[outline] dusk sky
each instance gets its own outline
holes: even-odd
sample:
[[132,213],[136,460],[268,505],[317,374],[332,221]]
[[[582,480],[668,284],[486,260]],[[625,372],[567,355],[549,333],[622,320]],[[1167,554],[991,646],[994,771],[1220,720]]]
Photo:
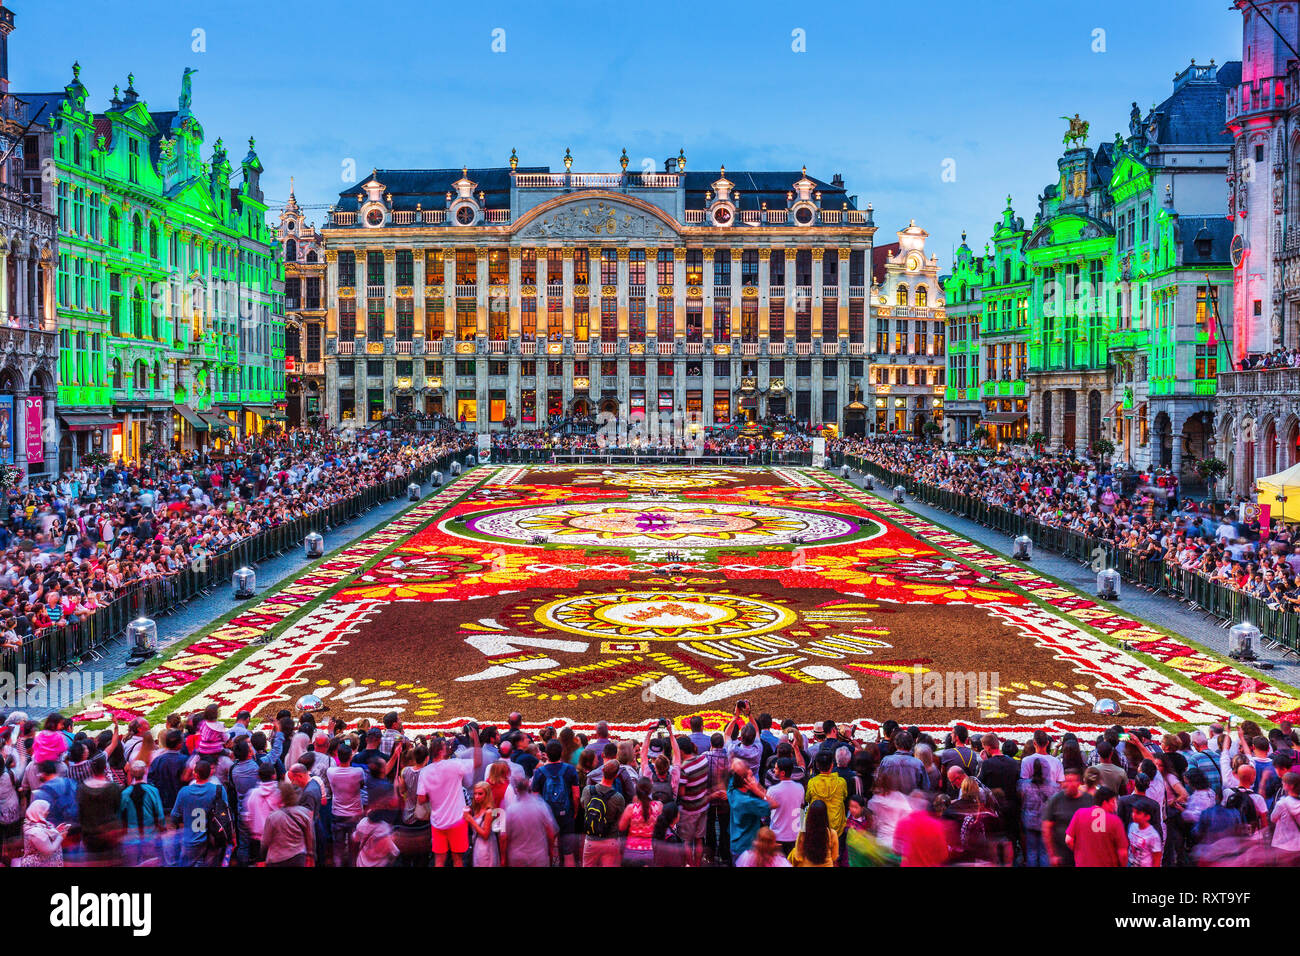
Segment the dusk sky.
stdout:
[[[1077,112],[1092,123],[1090,146],[1126,130],[1131,101],[1146,109],[1170,94],[1172,76],[1190,63],[1240,59],[1240,18],[1225,0],[1166,0],[1149,4],[1104,0],[1085,5],[1042,0],[816,4],[457,4],[409,0],[363,4],[338,0],[201,3],[196,0],[137,0],[118,4],[81,0],[5,0],[18,17],[10,55],[13,90],[50,91],[67,84],[76,59],[97,111],[133,70],[137,89],[153,109],[174,109],[184,67],[195,67],[193,108],[211,143],[220,135],[238,159],[250,134],[256,136],[269,202],[283,202],[293,174],[300,203],[328,204],[349,184],[347,160],[363,178],[372,167],[503,166],[515,147],[523,164],[560,167],[566,146],[573,151],[575,171],[611,171],[625,147],[635,170],[684,150],[692,169],[807,169],[824,180],[839,171],[862,207],[874,203],[880,243],[913,218],[931,232],[930,247],[945,269],[963,228],[978,251],[1009,194],[1028,222],[1042,186],[1055,180],[1065,116]],[[795,30],[804,30],[807,52],[793,52]],[[493,52],[493,30],[504,30],[504,52]],[[1106,52],[1092,51],[1100,29]],[[948,159],[956,181],[941,178]],[[195,29],[207,48],[195,53]]]

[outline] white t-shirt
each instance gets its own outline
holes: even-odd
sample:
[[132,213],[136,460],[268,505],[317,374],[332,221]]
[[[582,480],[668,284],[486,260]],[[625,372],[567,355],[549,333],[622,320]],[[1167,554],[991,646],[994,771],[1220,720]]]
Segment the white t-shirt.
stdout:
[[1033,776],[1034,763],[1038,761],[1045,761],[1044,774],[1044,779],[1059,785],[1064,781],[1064,774],[1063,765],[1060,759],[1049,754],[1042,754],[1034,753],[1024,757],[1021,763],[1020,774],[1021,779],[1027,779]]
[[1148,822],[1146,827],[1140,829],[1136,822],[1131,822],[1128,828],[1127,834],[1129,846],[1129,867],[1152,867],[1154,863],[1154,854],[1162,851],[1163,843],[1160,833]]
[[430,763],[421,772],[416,794],[428,798],[430,805],[430,826],[436,829],[450,829],[463,821],[463,814],[467,807],[464,796],[464,788],[472,785],[473,760],[449,758]]
[[768,790],[769,797],[778,800],[778,805],[771,810],[771,827],[778,841],[783,842],[791,842],[797,839],[802,805],[805,795],[804,788],[798,783],[791,780],[782,780]]
[[1300,799],[1285,794],[1277,800],[1271,814],[1271,818],[1275,827],[1271,844],[1273,848],[1284,851],[1300,851]]

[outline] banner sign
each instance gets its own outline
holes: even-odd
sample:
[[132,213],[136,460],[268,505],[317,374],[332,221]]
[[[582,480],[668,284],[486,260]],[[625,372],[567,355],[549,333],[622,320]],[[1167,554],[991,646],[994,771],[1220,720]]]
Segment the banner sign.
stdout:
[[23,398],[24,408],[24,422],[25,452],[28,463],[28,470],[44,471],[43,422],[43,396],[29,396]]
[[15,459],[14,442],[15,438],[14,425],[14,397],[7,395],[0,395],[0,455],[5,463],[12,464]]

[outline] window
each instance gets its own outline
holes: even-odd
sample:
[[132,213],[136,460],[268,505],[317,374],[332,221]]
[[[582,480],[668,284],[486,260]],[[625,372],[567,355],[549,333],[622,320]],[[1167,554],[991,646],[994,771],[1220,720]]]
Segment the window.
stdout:
[[130,137],[128,143],[128,171],[130,183],[139,183],[140,151],[140,141],[134,137]]
[[1197,345],[1196,350],[1196,379],[1214,379],[1217,375],[1217,345],[1212,347],[1208,345]]
[[729,250],[725,249],[715,249],[713,263],[713,282],[715,287],[729,287],[731,283],[731,262]]
[[504,286],[509,284],[509,260],[507,251],[503,249],[494,249],[488,252],[489,284],[496,286]]
[[573,249],[574,279],[575,285],[585,286],[589,284],[589,251],[585,246]]
[[[646,306],[645,299],[641,297],[629,299],[629,340],[633,342],[644,343],[646,339]],[[644,269],[644,260],[641,265]]]
[[476,335],[477,323],[477,309],[475,299],[457,299],[456,306],[456,336],[458,341],[473,341]]
[[368,252],[366,262],[367,282],[368,286],[381,286],[385,285],[384,272],[384,256],[382,251],[375,250]]
[[617,284],[618,276],[618,268],[617,251],[611,248],[601,249],[600,274],[601,286],[613,286]]
[[474,249],[459,248],[455,253],[455,281],[457,285],[477,285],[477,255]]
[[414,256],[412,250],[397,250],[395,260],[395,285],[409,287],[414,285]]
[[629,284],[644,286],[646,282],[646,253],[644,249],[634,249],[629,251]]
[[601,342],[614,342],[617,337],[617,300],[613,297],[602,297],[600,301],[601,317]]
[[338,282],[341,287],[354,287],[356,283],[356,266],[355,253],[350,250],[341,250],[338,254],[337,264],[338,270]]
[[413,299],[398,299],[395,317],[396,327],[396,339],[401,342],[412,342],[414,332],[414,322]]
[[[533,248],[525,248],[520,251],[520,284],[536,286],[537,282],[537,250]],[[552,278],[548,273],[548,283]]]
[[384,337],[384,328],[385,314],[382,299],[371,299],[367,312],[367,339],[372,342],[381,342]]
[[742,252],[741,261],[741,275],[740,279],[742,286],[757,286],[759,281],[758,274],[758,267],[759,261],[757,249],[747,249]]
[[354,299],[339,299],[339,326],[338,335],[340,339],[349,342],[356,337],[356,307]]
[[562,249],[552,248],[547,250],[546,255],[547,274],[546,279],[547,283],[553,285],[561,285],[564,280],[564,257]]
[[785,313],[783,300],[774,300],[769,303],[769,340],[777,342],[784,340],[786,334],[785,329]]
[[717,341],[723,341],[729,339],[731,322],[730,315],[731,309],[729,300],[715,301],[713,308],[713,338]]
[[[443,250],[427,250],[425,254],[425,285],[443,285],[445,278],[445,266],[446,258]],[[340,252],[340,268],[342,254]]]
[[905,285],[898,285],[896,292],[896,306],[905,307],[909,305],[908,294],[908,287]]
[[703,249],[688,249],[686,255],[686,285],[694,287],[703,286]]
[[928,287],[921,285],[916,288],[915,295],[915,306],[919,308],[925,308],[928,304]]
[[810,249],[801,249],[796,251],[795,262],[795,284],[801,286],[807,286],[812,284],[812,258]]
[[658,284],[670,286],[674,284],[675,271],[674,254],[672,248],[662,248],[657,251],[657,262],[656,279]]
[[108,232],[107,241],[110,246],[116,248],[120,246],[120,220],[118,212],[116,208],[110,207],[108,218]]
[[526,296],[521,299],[520,315],[521,337],[523,342],[532,342],[536,341],[537,323],[537,300],[535,296]]

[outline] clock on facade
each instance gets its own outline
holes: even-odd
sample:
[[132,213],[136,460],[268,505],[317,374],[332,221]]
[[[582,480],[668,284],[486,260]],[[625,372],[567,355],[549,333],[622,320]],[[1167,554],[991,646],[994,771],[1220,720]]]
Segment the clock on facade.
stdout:
[[795,221],[800,225],[806,226],[811,224],[814,218],[814,213],[811,207],[804,206],[797,209],[795,213]]
[[383,210],[377,207],[374,207],[366,212],[366,223],[370,226],[377,226],[382,225],[384,218]]
[[456,212],[456,219],[459,224],[464,225],[470,225],[473,223],[475,216],[474,210],[468,206],[461,206]]
[[724,205],[720,205],[713,210],[712,217],[715,225],[724,226],[730,224],[733,217],[731,208]]
[[1247,247],[1245,241],[1244,236],[1238,234],[1233,237],[1230,246],[1230,254],[1231,262],[1234,268],[1239,268],[1242,264]]

